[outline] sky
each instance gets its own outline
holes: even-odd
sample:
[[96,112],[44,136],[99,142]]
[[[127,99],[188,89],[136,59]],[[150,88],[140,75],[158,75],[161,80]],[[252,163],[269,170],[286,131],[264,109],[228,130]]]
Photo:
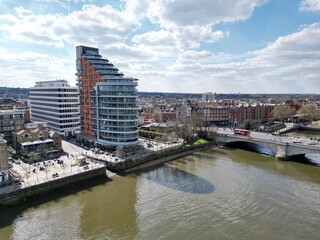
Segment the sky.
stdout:
[[67,79],[72,86],[76,84],[75,47],[81,45],[99,48],[102,56],[108,59],[127,76],[138,78],[138,91],[159,92],[200,93],[205,92],[228,93],[297,93],[320,94],[320,0],[134,0],[0,0],[0,86],[17,87],[33,87],[36,81],[45,81],[59,79]]

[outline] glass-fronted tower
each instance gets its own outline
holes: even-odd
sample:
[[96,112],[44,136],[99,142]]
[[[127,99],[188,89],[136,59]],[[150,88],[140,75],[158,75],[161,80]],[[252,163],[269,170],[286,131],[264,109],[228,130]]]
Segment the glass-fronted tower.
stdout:
[[77,77],[80,96],[80,101],[82,139],[88,143],[94,143],[97,145],[109,147],[125,146],[129,146],[138,144],[137,113],[136,99],[137,85],[137,79],[125,77],[113,64],[99,54],[99,49],[85,46],[77,46]]

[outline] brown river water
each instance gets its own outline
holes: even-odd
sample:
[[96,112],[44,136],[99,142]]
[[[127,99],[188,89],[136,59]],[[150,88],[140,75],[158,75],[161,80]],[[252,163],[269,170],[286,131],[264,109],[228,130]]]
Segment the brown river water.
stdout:
[[293,162],[284,162],[259,154],[237,149],[210,149],[137,173],[124,176],[116,176],[110,181],[68,195],[51,197],[44,201],[38,200],[16,207],[0,211],[0,239],[71,239],[185,239],[316,239],[320,239],[320,167]]

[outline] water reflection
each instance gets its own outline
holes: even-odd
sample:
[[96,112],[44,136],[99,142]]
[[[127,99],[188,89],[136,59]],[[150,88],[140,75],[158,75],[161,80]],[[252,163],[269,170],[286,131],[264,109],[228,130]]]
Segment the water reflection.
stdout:
[[227,153],[229,159],[240,164],[245,164],[251,166],[257,167],[261,169],[270,171],[275,172],[278,174],[297,179],[320,183],[320,167],[311,166],[310,164],[301,164],[302,160],[290,161],[282,161],[272,157],[252,153],[244,150],[238,149],[229,149],[227,148],[223,150]]
[[135,204],[137,200],[136,195],[137,176],[129,175],[125,177],[115,177],[112,183],[96,187],[95,191],[89,194],[85,194],[80,198],[83,203],[83,208],[81,213],[80,230],[81,228],[80,236],[84,239],[132,239],[137,234],[138,230],[136,220],[137,218],[135,208]]
[[166,164],[165,164],[160,167],[156,169],[147,172],[143,172],[136,174],[139,176],[154,182],[162,185],[171,189],[180,191],[184,192],[200,194],[208,194],[213,192],[215,188],[213,184],[206,180],[198,176],[176,168]]
[[[58,236],[63,236],[67,235],[78,239],[79,220],[81,212],[82,206],[81,202],[78,201],[82,194],[91,194],[92,188],[101,184],[105,184],[109,180],[101,179],[100,179],[87,182],[80,186],[76,186],[71,189],[63,189],[52,193],[43,197],[39,197],[28,202],[5,209],[0,209],[0,239],[44,239],[49,236],[53,238],[59,239]],[[58,231],[55,229],[61,229]]]

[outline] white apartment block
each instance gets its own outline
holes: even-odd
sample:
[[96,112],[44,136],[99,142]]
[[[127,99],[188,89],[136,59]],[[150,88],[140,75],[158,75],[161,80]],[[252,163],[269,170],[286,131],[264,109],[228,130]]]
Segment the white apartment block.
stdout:
[[35,86],[30,88],[31,109],[32,113],[32,120],[34,121],[47,122],[51,129],[53,131],[65,137],[72,136],[76,134],[80,133],[80,109],[79,94],[78,87],[71,87],[66,80],[56,80],[54,81],[46,81],[36,82]]
[[215,99],[215,94],[211,92],[206,92],[202,94],[202,100],[200,101],[205,102],[216,100]]

